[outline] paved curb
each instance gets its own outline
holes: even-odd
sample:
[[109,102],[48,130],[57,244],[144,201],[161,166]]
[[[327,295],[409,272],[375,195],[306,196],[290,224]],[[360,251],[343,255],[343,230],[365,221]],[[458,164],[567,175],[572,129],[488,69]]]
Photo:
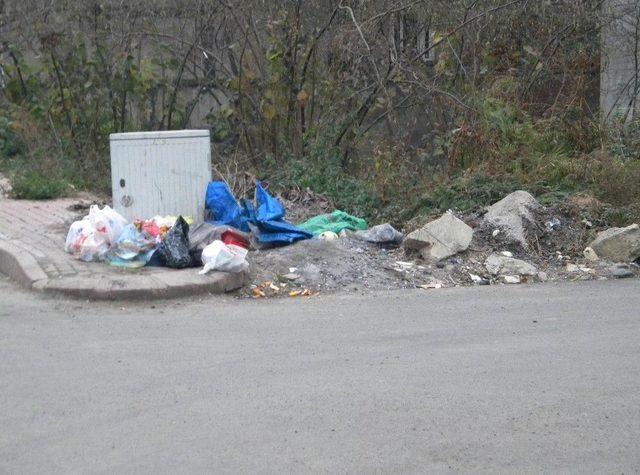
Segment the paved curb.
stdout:
[[27,288],[50,294],[55,294],[84,299],[99,300],[146,300],[164,298],[176,298],[208,293],[223,293],[239,289],[249,281],[248,273],[236,273],[214,272],[202,276],[197,273],[197,269],[169,270],[154,273],[141,271],[129,274],[125,272],[116,276],[100,276],[96,278],[89,278],[80,276],[66,277],[58,279],[49,278],[33,256],[6,241],[0,240],[0,272]]
[[47,281],[48,279],[47,275],[34,258],[29,254],[6,241],[0,240],[0,272],[5,274],[25,287],[32,287],[36,282]]

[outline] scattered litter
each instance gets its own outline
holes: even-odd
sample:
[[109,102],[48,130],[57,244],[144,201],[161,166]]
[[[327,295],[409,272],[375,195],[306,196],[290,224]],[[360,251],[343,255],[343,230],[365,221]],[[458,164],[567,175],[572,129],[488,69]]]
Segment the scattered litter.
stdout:
[[505,275],[504,277],[503,275],[504,282],[507,284],[519,284],[521,283],[521,279],[519,276],[515,276]]
[[425,290],[436,289],[441,289],[443,286],[444,285],[440,282],[433,282],[425,284],[424,284],[420,286],[420,288]]
[[478,285],[485,286],[490,285],[490,281],[487,279],[483,278],[480,276],[475,274],[469,273],[469,275],[471,279],[474,283]]
[[327,231],[331,231],[338,234],[345,230],[350,230],[354,231],[367,229],[367,225],[365,220],[348,214],[339,210],[337,210],[330,214],[325,214],[314,217],[299,225],[300,229],[304,230],[317,236]]
[[354,233],[354,237],[368,242],[380,244],[390,243],[395,244],[402,242],[403,234],[398,231],[389,223],[385,223],[369,228],[371,229],[357,231]]
[[492,235],[494,238],[498,236],[500,233],[500,229],[495,229],[492,233]]
[[545,224],[547,231],[553,231],[560,228],[561,224],[561,222],[557,217],[553,217],[551,220],[546,222]]
[[261,289],[257,287],[256,287],[252,289],[252,294],[253,298],[265,298],[266,296],[265,292]]
[[199,273],[203,275],[213,270],[236,273],[248,270],[249,265],[246,259],[248,251],[246,248],[232,244],[226,244],[222,241],[216,240],[204,248],[201,259],[204,267]]
[[339,235],[332,231],[325,231],[318,236],[319,239],[327,241],[333,241],[339,239]]
[[278,286],[273,283],[272,282],[269,286],[270,289],[277,293],[279,293],[281,289]]
[[513,257],[513,253],[509,251],[502,251],[501,254],[502,255],[506,257],[512,258]]

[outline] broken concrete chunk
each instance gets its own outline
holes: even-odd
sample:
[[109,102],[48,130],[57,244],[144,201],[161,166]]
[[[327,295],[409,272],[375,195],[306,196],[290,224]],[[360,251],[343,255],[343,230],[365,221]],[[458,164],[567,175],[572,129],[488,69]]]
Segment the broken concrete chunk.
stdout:
[[519,190],[508,195],[500,201],[489,207],[484,219],[488,223],[494,227],[498,227],[505,232],[508,237],[521,244],[523,248],[527,248],[525,229],[527,222],[533,223],[535,219],[534,212],[539,211],[542,207],[532,195],[525,191]]
[[384,223],[370,228],[366,230],[361,230],[354,233],[353,236],[357,238],[368,242],[381,244],[386,243],[400,243],[403,238],[403,234],[398,231],[388,223]]
[[494,275],[503,274],[528,275],[536,275],[538,272],[537,268],[533,265],[525,261],[496,254],[492,254],[485,260],[485,267],[487,271]]
[[624,278],[633,277],[634,273],[630,266],[625,264],[618,264],[610,269],[611,275],[617,278]]
[[592,261],[597,261],[599,258],[597,254],[595,252],[591,247],[586,247],[583,253],[583,254],[586,259]]
[[455,216],[450,210],[441,217],[427,224],[423,227],[409,234],[405,240],[404,245],[409,248],[420,250],[422,256],[428,260],[437,261],[454,255],[459,252],[465,251],[469,246],[473,237],[473,229]]
[[601,258],[616,262],[630,262],[640,258],[640,228],[637,223],[625,228],[611,228],[599,233],[596,239],[589,246],[599,258]]

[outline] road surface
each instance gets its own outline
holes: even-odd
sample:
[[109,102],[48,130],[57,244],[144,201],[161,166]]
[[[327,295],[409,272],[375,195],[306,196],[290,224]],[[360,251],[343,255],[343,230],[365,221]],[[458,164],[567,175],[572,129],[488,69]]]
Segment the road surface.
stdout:
[[112,304],[59,300],[32,294],[0,280],[0,473],[300,473],[567,472],[627,473],[640,472],[640,281],[626,281],[436,290],[319,297],[311,300],[238,301],[230,297],[212,297],[194,301]]

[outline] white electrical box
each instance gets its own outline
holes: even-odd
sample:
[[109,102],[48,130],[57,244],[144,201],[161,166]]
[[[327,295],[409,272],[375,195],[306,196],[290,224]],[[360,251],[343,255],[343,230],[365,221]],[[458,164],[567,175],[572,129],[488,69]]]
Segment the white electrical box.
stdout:
[[110,144],[113,208],[130,221],[137,219],[147,219],[157,215],[163,216],[174,215],[191,216],[195,222],[202,222],[204,218],[205,196],[207,186],[212,177],[210,135],[208,130],[182,130],[174,131],[122,133],[110,134]]

